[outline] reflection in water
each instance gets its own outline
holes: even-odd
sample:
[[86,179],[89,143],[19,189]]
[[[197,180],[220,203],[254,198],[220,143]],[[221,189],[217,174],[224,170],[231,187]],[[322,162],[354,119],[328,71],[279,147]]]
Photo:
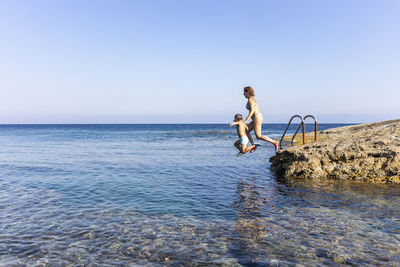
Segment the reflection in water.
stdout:
[[395,185],[373,185],[356,182],[328,180],[324,181],[299,180],[285,183],[278,183],[272,180],[266,181],[257,180],[256,176],[252,176],[248,179],[242,179],[237,185],[238,200],[233,203],[237,217],[235,225],[235,232],[237,236],[236,245],[242,264],[268,265],[273,264],[315,264],[386,265],[400,262],[400,208],[398,204],[400,188]]
[[256,185],[256,179],[253,175],[250,182],[240,181],[237,186],[237,191],[239,198],[233,205],[236,211],[237,219],[235,226],[235,230],[237,234],[237,247],[241,256],[242,262],[247,261],[251,263],[259,262],[265,260],[269,256],[265,253],[258,253],[261,252],[258,248],[262,245],[264,238],[268,236],[267,230],[265,228],[265,223],[266,217],[263,217],[260,208],[268,202],[267,196],[262,196]]

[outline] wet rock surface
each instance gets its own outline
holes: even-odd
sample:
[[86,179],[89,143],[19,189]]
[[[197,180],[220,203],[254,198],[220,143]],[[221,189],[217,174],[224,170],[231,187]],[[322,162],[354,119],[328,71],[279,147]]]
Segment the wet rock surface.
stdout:
[[270,158],[271,168],[275,173],[278,179],[309,178],[313,179],[318,178],[328,178],[362,180],[371,182],[390,183],[400,183],[400,120],[391,120],[382,122],[352,126],[347,126],[323,131],[319,133],[319,141],[299,146],[294,146],[281,150],[274,156]]

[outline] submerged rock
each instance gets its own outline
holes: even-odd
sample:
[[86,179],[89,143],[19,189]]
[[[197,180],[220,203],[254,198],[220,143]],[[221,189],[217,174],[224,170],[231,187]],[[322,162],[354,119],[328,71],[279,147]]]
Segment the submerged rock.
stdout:
[[372,182],[395,183],[400,183],[400,120],[388,121],[361,125],[340,127],[319,132],[319,141],[303,145],[289,147],[280,151],[274,156],[270,158],[271,165],[271,169],[275,172],[278,179],[307,178],[326,178],[364,180]]

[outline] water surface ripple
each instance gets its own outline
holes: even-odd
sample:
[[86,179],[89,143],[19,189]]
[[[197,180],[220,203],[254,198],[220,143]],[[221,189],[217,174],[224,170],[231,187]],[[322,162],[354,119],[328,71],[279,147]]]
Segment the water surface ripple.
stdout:
[[[233,143],[236,139],[234,129],[229,129],[224,125],[0,125],[0,266],[65,266],[69,265],[110,266],[320,266],[328,265],[400,266],[400,187],[396,185],[376,185],[347,181],[308,181],[278,182],[270,171],[268,159],[274,154],[272,146],[265,143],[254,153],[236,159]],[[263,129],[266,134],[276,138],[286,125],[267,125]],[[320,129],[335,127],[340,125],[321,125]]]

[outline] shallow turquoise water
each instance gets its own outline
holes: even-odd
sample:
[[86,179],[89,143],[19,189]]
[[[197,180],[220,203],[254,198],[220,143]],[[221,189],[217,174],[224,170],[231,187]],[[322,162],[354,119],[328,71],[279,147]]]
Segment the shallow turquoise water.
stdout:
[[[66,265],[70,264],[119,265],[197,265],[260,266],[269,265],[290,266],[298,264],[309,266],[344,264],[353,265],[400,265],[400,185],[373,185],[355,182],[325,181],[299,181],[288,183],[277,182],[270,170],[268,159],[274,154],[272,145],[264,143],[255,153],[236,158],[236,151],[232,144],[236,139],[235,130],[223,125],[2,125],[0,130],[0,265]],[[263,133],[275,138],[280,135],[285,125],[264,125]],[[340,125],[319,125],[320,130]]]

